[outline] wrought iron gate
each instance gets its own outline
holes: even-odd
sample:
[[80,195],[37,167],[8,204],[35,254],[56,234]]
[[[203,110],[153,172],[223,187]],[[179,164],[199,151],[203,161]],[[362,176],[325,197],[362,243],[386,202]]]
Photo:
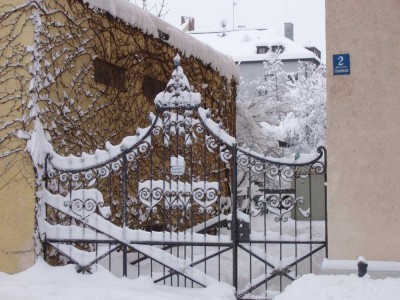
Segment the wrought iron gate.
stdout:
[[[54,264],[71,262],[76,264],[79,272],[92,272],[94,267],[101,265],[119,275],[131,277],[148,274],[156,282],[185,287],[206,286],[215,281],[224,281],[236,287],[238,299],[254,298],[267,299],[282,291],[285,285],[304,273],[313,271],[313,260],[323,249],[327,250],[326,226],[326,194],[315,197],[315,182],[326,183],[326,150],[320,147],[314,158],[308,161],[289,162],[284,159],[271,159],[250,150],[238,147],[234,138],[228,135],[221,126],[211,119],[211,112],[201,107],[200,95],[192,92],[181,67],[178,64],[166,89],[155,98],[156,114],[150,116],[150,127],[138,130],[136,136],[127,137],[117,146],[106,144],[106,150],[97,150],[92,155],[83,154],[79,157],[63,157],[49,152],[46,162],[43,185],[38,192],[39,203],[38,222],[40,236],[43,242],[45,260]],[[312,216],[314,207],[323,208],[321,221]],[[308,189],[307,197],[298,193],[300,183]]]

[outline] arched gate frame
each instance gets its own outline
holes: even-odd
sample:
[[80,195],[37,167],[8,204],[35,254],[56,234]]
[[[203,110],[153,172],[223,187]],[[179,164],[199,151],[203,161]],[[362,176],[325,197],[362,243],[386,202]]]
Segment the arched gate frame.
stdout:
[[37,221],[45,259],[52,264],[75,263],[78,271],[90,273],[100,265],[121,276],[136,277],[140,275],[150,275],[154,282],[185,287],[204,287],[216,281],[226,282],[236,287],[238,299],[269,299],[302,273],[313,272],[319,257],[327,255],[326,210],[326,150],[320,147],[316,156],[308,161],[301,159],[295,162],[266,157],[250,150],[237,147],[235,139],[225,132],[222,126],[212,120],[210,111],[202,108],[200,94],[191,91],[186,77],[177,59],[176,67],[165,91],[158,94],[155,100],[156,114],[150,114],[150,127],[137,130],[137,134],[126,138],[118,145],[106,144],[105,150],[97,150],[92,154],[64,157],[52,152],[47,155],[42,186],[38,190],[38,210]]

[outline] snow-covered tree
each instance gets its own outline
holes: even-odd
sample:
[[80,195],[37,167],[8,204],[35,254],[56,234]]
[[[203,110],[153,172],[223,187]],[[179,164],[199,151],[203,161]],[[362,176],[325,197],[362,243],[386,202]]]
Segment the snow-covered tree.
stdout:
[[266,123],[263,123],[264,130],[272,134],[275,138],[286,142],[292,150],[298,153],[312,153],[320,145],[325,145],[326,141],[326,81],[325,74],[326,70],[324,64],[318,67],[308,62],[300,62],[298,69],[297,79],[291,85],[285,101],[293,108],[293,111],[288,113],[278,126]]
[[[242,83],[239,89],[237,112],[237,136],[239,143],[258,151],[272,155],[282,155],[281,151],[277,150],[277,141],[286,142],[290,149],[288,153],[312,153],[320,145],[325,145],[326,137],[326,81],[325,74],[326,70],[324,65],[318,66],[309,62],[299,62],[297,75],[283,70],[283,63],[278,58],[279,52],[271,54],[264,64],[265,71],[264,78],[248,83]],[[255,90],[255,94],[250,97],[244,94],[250,90]]]
[[[241,83],[237,100],[237,109],[236,122],[237,126],[236,135],[239,145],[272,157],[281,156],[281,149],[278,148],[278,140],[262,128],[263,123],[279,126],[282,121],[293,110],[290,105],[288,75],[283,69],[283,64],[278,58],[278,53],[274,53],[264,62],[265,74],[264,78],[248,83]],[[238,168],[238,191],[240,195],[246,195],[249,187],[249,170],[245,168]],[[252,180],[253,182],[251,190],[254,197],[258,189],[256,182],[259,180],[271,187],[278,187],[275,178],[269,176],[265,177],[252,173]],[[254,88],[255,94],[249,99],[245,93]],[[248,199],[242,203],[241,208],[248,207]]]
[[[278,53],[273,53],[264,63],[265,72],[264,78],[247,83],[242,82],[239,91],[237,102],[237,137],[239,144],[254,148],[255,150],[274,155],[277,154],[277,141],[274,136],[267,133],[262,128],[262,123],[278,126],[288,113],[292,112],[293,110],[290,104],[290,82],[288,82],[288,75],[283,69],[283,64],[278,58]],[[249,96],[245,94],[248,90],[253,90],[254,87],[255,93],[248,101]]]

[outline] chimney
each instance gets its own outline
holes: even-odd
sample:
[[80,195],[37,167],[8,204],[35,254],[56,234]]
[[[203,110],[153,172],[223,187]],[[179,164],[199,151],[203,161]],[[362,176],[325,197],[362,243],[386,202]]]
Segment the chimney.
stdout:
[[289,39],[293,41],[294,41],[294,27],[293,23],[285,23],[284,26],[284,36]]
[[195,27],[195,19],[191,17],[187,17],[183,16],[181,18],[181,25],[186,24],[188,24],[187,31],[194,31]]

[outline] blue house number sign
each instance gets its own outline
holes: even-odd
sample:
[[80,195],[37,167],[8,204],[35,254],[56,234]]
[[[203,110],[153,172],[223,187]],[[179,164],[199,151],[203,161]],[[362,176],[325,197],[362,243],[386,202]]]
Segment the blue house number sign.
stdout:
[[348,54],[336,54],[338,55],[333,55],[333,74],[336,75],[349,75],[350,73],[350,55]]

